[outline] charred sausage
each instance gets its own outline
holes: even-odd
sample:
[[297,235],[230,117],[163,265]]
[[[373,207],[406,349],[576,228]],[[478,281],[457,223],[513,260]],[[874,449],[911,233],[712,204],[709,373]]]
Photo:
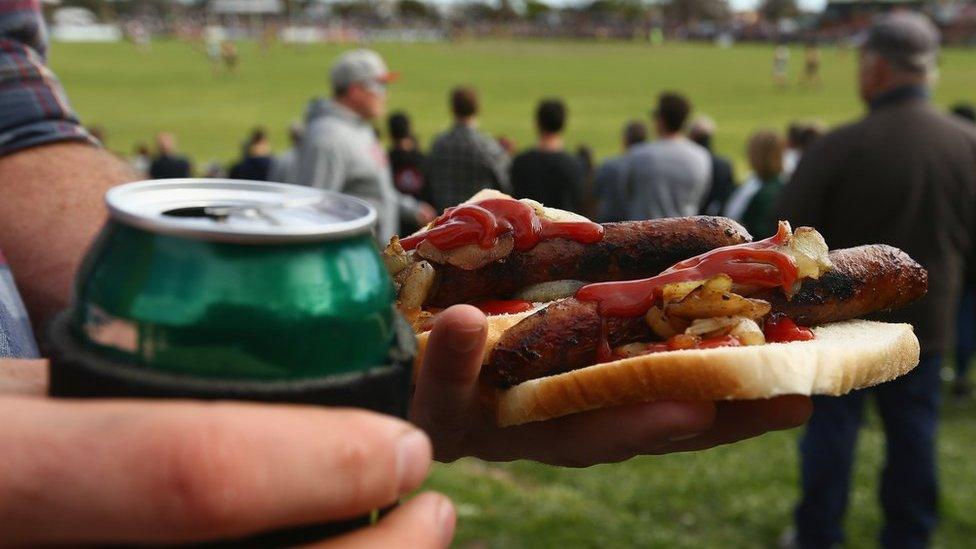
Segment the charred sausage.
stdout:
[[[651,340],[653,336],[643,317],[627,318],[601,317],[595,303],[578,301],[571,298],[554,303],[530,316],[504,333],[491,354],[483,372],[487,379],[498,387],[509,387],[527,380],[572,370],[596,363],[602,329],[611,347],[633,342]],[[752,297],[770,301],[773,312],[780,312],[807,326],[856,318],[902,306],[922,296],[927,289],[927,272],[900,249],[883,245],[872,245],[829,252],[834,268],[817,280],[806,279],[792,299],[788,300],[780,290],[766,290]]]
[[582,244],[566,239],[545,240],[526,252],[514,252],[505,258],[474,270],[466,270],[446,264],[436,265],[437,280],[424,305],[440,307],[489,299],[505,299],[529,285],[553,280],[572,279],[593,282],[641,278],[654,275],[679,261],[719,247],[749,242],[752,238],[741,225],[729,218],[698,216],[604,224],[605,234],[600,243]]

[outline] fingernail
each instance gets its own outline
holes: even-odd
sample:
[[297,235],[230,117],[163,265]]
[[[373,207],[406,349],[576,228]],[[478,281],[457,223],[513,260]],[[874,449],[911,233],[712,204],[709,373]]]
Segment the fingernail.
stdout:
[[674,436],[669,438],[669,442],[677,442],[684,441],[695,438],[701,435],[703,432],[696,432],[694,433],[690,433],[679,435]]
[[396,455],[397,477],[399,481],[399,488],[401,493],[412,490],[420,485],[426,476],[430,466],[431,456],[431,445],[428,438],[422,431],[414,429],[402,436],[396,447]]
[[456,523],[456,515],[452,503],[447,497],[441,496],[439,499],[437,513],[437,520],[443,547],[448,547],[453,539]]
[[458,353],[469,353],[475,350],[482,343],[482,335],[485,330],[484,324],[477,326],[466,326],[454,328],[452,336],[449,343],[452,350]]

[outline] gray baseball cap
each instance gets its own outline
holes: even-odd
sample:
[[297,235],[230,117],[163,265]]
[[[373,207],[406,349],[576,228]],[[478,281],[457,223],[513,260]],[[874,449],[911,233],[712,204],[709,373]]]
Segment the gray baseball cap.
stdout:
[[896,12],[882,17],[871,27],[862,43],[862,47],[866,50],[874,52],[905,71],[922,72],[935,68],[937,62],[940,43],[940,33],[929,19],[922,15],[910,12]]
[[344,88],[354,83],[375,84],[384,84],[397,80],[398,74],[389,71],[381,56],[374,51],[366,49],[349,50],[339,56],[333,64],[330,70],[330,81],[333,89]]

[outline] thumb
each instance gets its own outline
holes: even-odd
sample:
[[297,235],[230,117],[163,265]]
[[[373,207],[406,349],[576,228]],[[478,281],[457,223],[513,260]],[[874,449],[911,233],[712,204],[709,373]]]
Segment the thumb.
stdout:
[[435,321],[427,344],[425,356],[419,373],[411,411],[411,418],[415,424],[427,431],[434,440],[434,447],[442,451],[455,445],[463,434],[478,401],[478,380],[482,364],[487,331],[485,315],[470,305],[456,305],[442,312]]

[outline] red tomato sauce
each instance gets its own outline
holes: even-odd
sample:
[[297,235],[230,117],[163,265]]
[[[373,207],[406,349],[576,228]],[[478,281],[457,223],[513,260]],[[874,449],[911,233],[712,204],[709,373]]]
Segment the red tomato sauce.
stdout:
[[485,249],[493,247],[501,235],[512,234],[515,250],[524,251],[532,248],[542,240],[562,238],[584,243],[593,243],[602,240],[604,231],[601,225],[587,221],[573,222],[555,222],[538,216],[533,207],[521,201],[510,199],[488,199],[476,203],[464,204],[448,209],[434,221],[433,226],[425,232],[401,239],[400,243],[404,250],[412,250],[425,240],[441,251],[449,251],[463,246],[476,244]]
[[719,274],[727,274],[737,284],[761,287],[782,287],[786,291],[790,291],[798,276],[798,269],[792,257],[774,248],[785,244],[789,235],[782,226],[777,234],[761,241],[719,248],[680,262],[655,277],[630,281],[597,283],[584,286],[578,290],[575,296],[579,301],[594,301],[598,303],[601,316],[634,317],[642,315],[659,300],[663,289],[666,284],[708,279]]
[[793,320],[782,314],[773,314],[765,320],[763,327],[764,335],[767,343],[780,343],[811,340],[815,338],[814,334],[810,329],[798,326]]

